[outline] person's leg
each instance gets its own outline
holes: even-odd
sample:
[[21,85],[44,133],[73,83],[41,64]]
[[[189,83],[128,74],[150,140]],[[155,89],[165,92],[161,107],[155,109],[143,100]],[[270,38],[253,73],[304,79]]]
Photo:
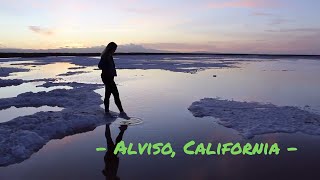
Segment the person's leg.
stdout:
[[105,85],[105,96],[104,100],[105,112],[108,113],[109,113],[109,109],[110,99],[109,101],[111,94],[111,92],[110,81],[106,80],[107,79],[103,78],[103,82]]
[[105,86],[105,96],[104,100],[105,112],[109,113],[107,112],[109,112],[109,108],[110,100],[109,101],[111,94],[111,92],[108,86]]
[[112,81],[110,85],[111,87],[111,92],[113,95],[115,103],[117,106],[120,112],[124,112],[120,98],[118,90],[116,85],[113,79],[112,80]]
[[105,138],[106,136],[108,150],[114,149],[115,147],[115,145],[112,139],[109,125],[106,125],[105,130]]

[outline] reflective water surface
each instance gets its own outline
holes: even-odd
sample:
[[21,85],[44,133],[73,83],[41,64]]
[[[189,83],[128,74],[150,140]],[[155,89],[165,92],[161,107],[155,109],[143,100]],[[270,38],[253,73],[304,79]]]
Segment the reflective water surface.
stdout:
[[[217,69],[212,69],[201,71],[195,74],[181,73],[159,70],[118,70],[119,75],[116,79],[123,105],[128,115],[141,118],[144,122],[136,126],[119,127],[120,118],[111,124],[98,127],[94,131],[63,138],[64,139],[51,141],[29,159],[22,163],[0,168],[0,179],[108,179],[112,178],[127,179],[285,179],[320,179],[320,174],[318,164],[320,160],[320,137],[305,135],[300,133],[292,134],[277,133],[257,136],[253,139],[247,140],[240,136],[236,131],[224,127],[217,124],[214,118],[195,118],[187,109],[193,102],[205,97],[218,97],[243,101],[270,102],[277,105],[286,105],[304,107],[308,105],[310,111],[320,112],[320,60],[292,60],[249,62],[243,63],[239,68]],[[245,142],[278,142],[283,151],[277,156],[204,156],[200,155],[196,156],[185,155],[182,148],[184,144],[191,140],[207,143]],[[96,152],[97,147],[111,147],[117,143],[117,139],[121,139],[128,143],[165,143],[170,142],[176,152],[175,159],[168,156],[150,156],[146,154],[139,156],[113,155],[108,152]],[[63,77],[61,81],[73,81],[89,83],[100,82],[100,72],[89,66],[85,71],[91,71],[89,73]],[[49,78],[65,72],[67,68],[74,66],[72,64],[55,64],[59,70],[51,70],[47,73],[42,74],[40,78]],[[39,78],[39,73],[34,74],[25,72],[11,76],[18,78]],[[298,148],[298,152],[286,152],[285,148],[293,146]],[[19,86],[15,90],[21,93],[28,90]],[[104,94],[104,89],[97,89],[97,93]],[[116,106],[111,102],[111,109],[117,111]]]

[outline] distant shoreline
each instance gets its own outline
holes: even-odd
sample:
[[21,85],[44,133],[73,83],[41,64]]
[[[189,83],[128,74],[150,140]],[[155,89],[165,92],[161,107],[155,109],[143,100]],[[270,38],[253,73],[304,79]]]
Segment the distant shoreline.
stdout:
[[[213,56],[211,55],[218,56],[238,56],[253,57],[257,56],[262,57],[286,57],[288,58],[293,57],[291,58],[298,57],[305,57],[316,58],[320,58],[320,55],[301,55],[281,54],[247,54],[227,53],[116,53],[115,56],[128,55],[177,55],[182,56],[180,55],[194,56],[201,55],[199,56],[204,56],[208,55]],[[0,58],[12,58],[16,57],[27,58],[38,57],[59,56],[87,56],[91,57],[96,56],[100,56],[100,53],[0,53]]]

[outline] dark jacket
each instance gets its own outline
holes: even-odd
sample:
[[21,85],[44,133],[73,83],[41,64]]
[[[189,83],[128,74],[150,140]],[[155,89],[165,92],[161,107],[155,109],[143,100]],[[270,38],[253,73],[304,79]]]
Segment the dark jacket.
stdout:
[[100,74],[104,77],[112,77],[117,76],[117,74],[114,61],[112,56],[108,55],[104,55],[106,56],[101,56],[101,57],[100,61],[98,65],[99,69],[103,70],[102,71],[102,74]]

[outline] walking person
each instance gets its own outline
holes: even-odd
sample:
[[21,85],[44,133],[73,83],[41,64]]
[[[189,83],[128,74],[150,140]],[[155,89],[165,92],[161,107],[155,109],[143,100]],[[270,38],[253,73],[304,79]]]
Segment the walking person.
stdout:
[[117,48],[117,44],[113,42],[110,42],[104,50],[101,55],[101,58],[98,67],[102,70],[101,77],[103,82],[105,86],[105,96],[104,100],[105,112],[107,116],[112,117],[112,116],[109,111],[110,98],[111,94],[113,95],[115,103],[118,108],[120,112],[119,117],[121,117],[127,119],[129,118],[125,112],[124,112],[120,98],[117,86],[114,80],[114,77],[118,75],[117,74],[114,61],[113,56]]

